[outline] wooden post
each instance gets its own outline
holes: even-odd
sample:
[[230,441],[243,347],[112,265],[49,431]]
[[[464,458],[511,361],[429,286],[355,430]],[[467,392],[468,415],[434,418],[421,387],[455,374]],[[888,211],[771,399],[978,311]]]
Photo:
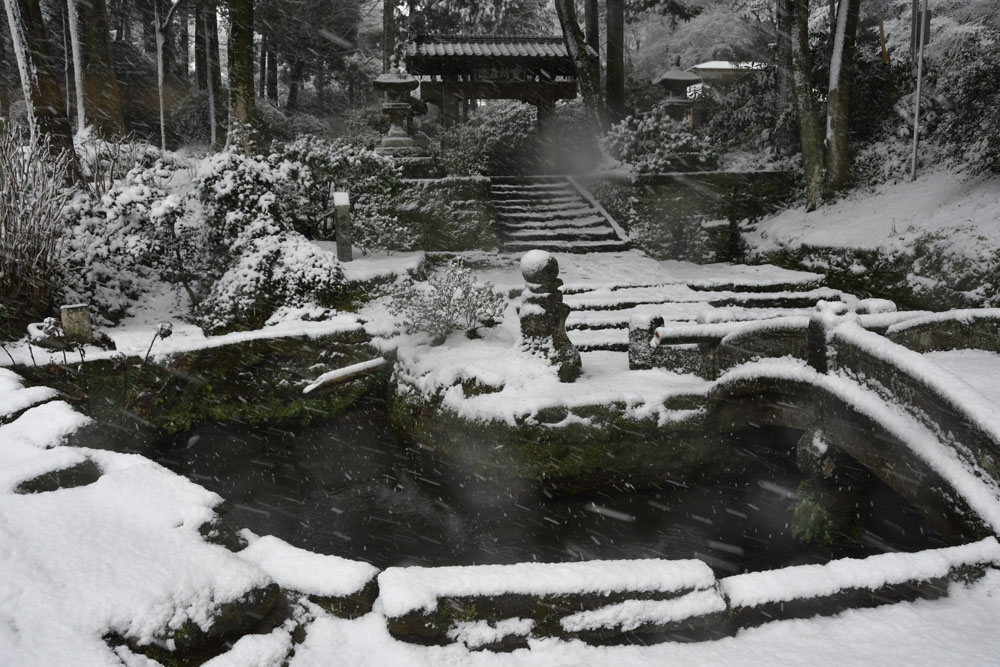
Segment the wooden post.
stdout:
[[337,257],[339,261],[346,262],[352,261],[352,247],[349,194],[345,192],[333,192],[335,227],[335,236],[337,248]]

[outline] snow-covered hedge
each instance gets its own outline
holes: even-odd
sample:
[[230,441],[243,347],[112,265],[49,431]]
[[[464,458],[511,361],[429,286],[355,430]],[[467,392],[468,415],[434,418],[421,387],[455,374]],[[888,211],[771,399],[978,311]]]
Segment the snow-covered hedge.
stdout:
[[[331,189],[350,193],[351,203],[353,244],[363,250],[408,250],[415,246],[418,232],[398,216],[395,209],[403,188],[400,168],[390,160],[371,151],[340,141],[327,141],[314,136],[303,136],[283,148],[281,155],[284,159],[302,165],[308,169],[308,177],[300,182],[302,198],[297,224],[301,231],[323,235],[332,234],[332,218],[324,218],[324,214],[330,210]],[[316,225],[320,219],[325,220],[325,225]]]
[[718,155],[707,137],[692,131],[681,122],[673,120],[667,114],[651,113],[641,116],[629,116],[610,129],[605,139],[605,148],[612,158],[632,166],[640,173],[659,173],[677,171],[680,164],[684,161],[707,164],[715,163]]
[[294,228],[309,204],[308,193],[313,177],[308,167],[273,155],[267,158],[223,153],[207,159],[196,180],[195,187],[205,220],[202,233],[203,243],[197,251],[200,262],[213,280],[194,312],[200,324],[212,331],[260,326],[280,306],[334,305],[344,284],[342,270],[334,257],[311,244]]

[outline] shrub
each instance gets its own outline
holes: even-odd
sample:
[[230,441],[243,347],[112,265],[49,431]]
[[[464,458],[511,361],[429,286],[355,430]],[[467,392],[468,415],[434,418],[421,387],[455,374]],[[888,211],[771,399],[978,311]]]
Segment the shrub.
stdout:
[[973,173],[989,171],[1000,174],[1000,119],[996,110],[1000,107],[1000,32],[984,30],[978,38],[970,41],[940,72],[934,81],[936,90],[942,93],[934,97],[939,106],[940,121],[935,133],[951,150],[954,157],[968,164]]
[[196,189],[205,214],[198,251],[207,276],[212,280],[207,292],[195,310],[195,318],[210,331],[260,327],[280,306],[335,305],[343,284],[342,270],[335,258],[307,241],[294,227],[308,208],[308,193],[313,183],[311,170],[303,164],[283,159],[276,155],[266,158],[224,153],[207,159],[196,181]]
[[0,307],[5,307],[15,315],[11,318],[4,318],[0,325],[7,323],[8,333],[49,311],[53,295],[59,286],[63,252],[62,243],[65,224],[62,218],[69,194],[62,180],[68,169],[68,156],[51,157],[48,146],[41,140],[26,141],[19,133],[0,127],[0,221]]
[[[309,177],[301,179],[300,186],[302,194],[296,218],[298,228],[305,233],[326,236],[332,233],[332,218],[326,215],[331,207],[330,196],[331,190],[346,191],[350,194],[354,245],[366,252],[373,250],[402,250],[412,248],[417,240],[417,230],[397,216],[396,206],[403,189],[400,170],[392,161],[371,151],[339,141],[328,141],[312,136],[304,136],[284,147],[281,156],[286,160],[303,165],[309,172]],[[326,224],[317,227],[317,220],[325,220]]]
[[403,319],[409,332],[423,332],[428,334],[437,342],[441,342],[451,332],[462,328],[472,337],[480,326],[492,326],[502,313],[506,303],[505,297],[488,284],[478,282],[473,272],[458,259],[454,259],[432,275],[426,283],[407,282],[396,288],[389,300],[390,311]]
[[112,188],[116,181],[123,179],[136,167],[151,167],[159,160],[163,163],[166,159],[160,149],[133,137],[128,137],[118,140],[100,138],[88,128],[85,132],[79,133],[74,137],[75,146],[84,180],[84,189],[99,199]]
[[535,136],[535,108],[529,104],[517,102],[488,103],[476,111],[468,121],[455,124],[442,132],[442,163],[449,175],[513,174],[534,170]]
[[89,193],[77,195],[67,209],[71,230],[63,279],[68,300],[90,302],[99,321],[113,322],[124,316],[130,303],[139,297],[156,277],[175,279],[190,270],[188,253],[180,254],[176,227],[185,210],[183,198],[167,192],[163,183],[172,176],[177,167],[157,161],[150,167],[136,166],[99,198]]
[[665,114],[657,113],[638,117],[627,117],[609,131],[605,139],[605,147],[610,156],[624,163],[631,165],[640,173],[657,173],[677,170],[679,160],[692,158],[701,162],[711,162],[717,159],[717,154],[706,137],[689,129],[681,122],[675,121]]
[[400,214],[417,232],[420,247],[426,250],[441,251],[457,251],[494,248],[497,244],[488,202],[489,196],[489,180],[478,177],[441,179],[430,183],[412,186],[406,191],[407,200],[400,208]]

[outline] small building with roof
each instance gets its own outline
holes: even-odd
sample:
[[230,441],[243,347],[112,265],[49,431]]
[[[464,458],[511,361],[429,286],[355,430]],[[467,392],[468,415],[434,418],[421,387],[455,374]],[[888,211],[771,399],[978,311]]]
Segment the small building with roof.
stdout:
[[483,99],[513,99],[536,105],[540,123],[552,115],[556,100],[576,98],[577,92],[575,69],[561,37],[513,37],[447,36],[420,36],[405,45],[406,70],[420,81],[420,100],[440,107],[442,125],[446,127],[459,120],[466,102]]

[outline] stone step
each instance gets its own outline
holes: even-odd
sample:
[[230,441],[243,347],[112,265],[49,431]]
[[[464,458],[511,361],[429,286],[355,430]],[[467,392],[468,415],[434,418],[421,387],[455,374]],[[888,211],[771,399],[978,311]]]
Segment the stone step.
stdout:
[[559,195],[516,198],[514,197],[498,197],[494,194],[492,197],[495,207],[516,206],[532,207],[537,206],[555,206],[586,203],[585,201],[576,196],[566,195]]
[[609,227],[582,228],[564,227],[555,227],[551,228],[521,229],[504,233],[509,241],[528,241],[532,240],[547,241],[559,240],[568,241],[587,240],[591,241],[600,240],[618,240],[613,230]]
[[766,293],[736,292],[701,292],[689,289],[686,285],[665,285],[663,286],[624,288],[615,290],[603,289],[566,295],[563,300],[574,310],[622,310],[645,304],[664,303],[702,303],[717,307],[735,306],[765,308],[812,308],[819,300],[836,301],[841,300],[841,292],[827,288],[820,288],[806,292]]
[[578,208],[555,210],[541,210],[535,209],[509,213],[501,213],[498,217],[503,221],[517,221],[526,220],[539,221],[573,219],[597,215],[600,217],[596,209],[589,207],[578,207]]
[[508,199],[520,197],[530,199],[558,196],[563,197],[571,196],[579,198],[579,195],[576,190],[569,186],[564,184],[551,185],[540,188],[499,188],[495,187],[491,189],[491,196]]
[[512,242],[504,245],[504,250],[508,252],[525,252],[529,250],[538,249],[554,252],[571,253],[606,252],[610,252],[627,250],[629,246],[628,242],[620,241],[547,241],[543,242]]
[[573,190],[572,186],[565,181],[561,180],[560,181],[544,182],[499,183],[494,181],[491,185],[492,190],[501,192],[516,191],[540,191],[558,189],[566,189]]
[[506,230],[533,229],[546,229],[556,227],[571,227],[578,228],[601,227],[610,228],[604,218],[600,216],[590,216],[569,220],[538,220],[504,221],[500,222],[501,229]]
[[567,201],[563,203],[542,203],[536,202],[530,205],[520,204],[512,204],[505,202],[494,204],[495,209],[502,214],[507,215],[517,213],[530,211],[547,212],[551,211],[556,212],[578,209],[582,207],[592,211],[596,210],[583,200],[567,198]]
[[593,329],[571,330],[567,332],[571,341],[581,352],[596,351],[602,350],[624,352],[628,350],[628,329]]

